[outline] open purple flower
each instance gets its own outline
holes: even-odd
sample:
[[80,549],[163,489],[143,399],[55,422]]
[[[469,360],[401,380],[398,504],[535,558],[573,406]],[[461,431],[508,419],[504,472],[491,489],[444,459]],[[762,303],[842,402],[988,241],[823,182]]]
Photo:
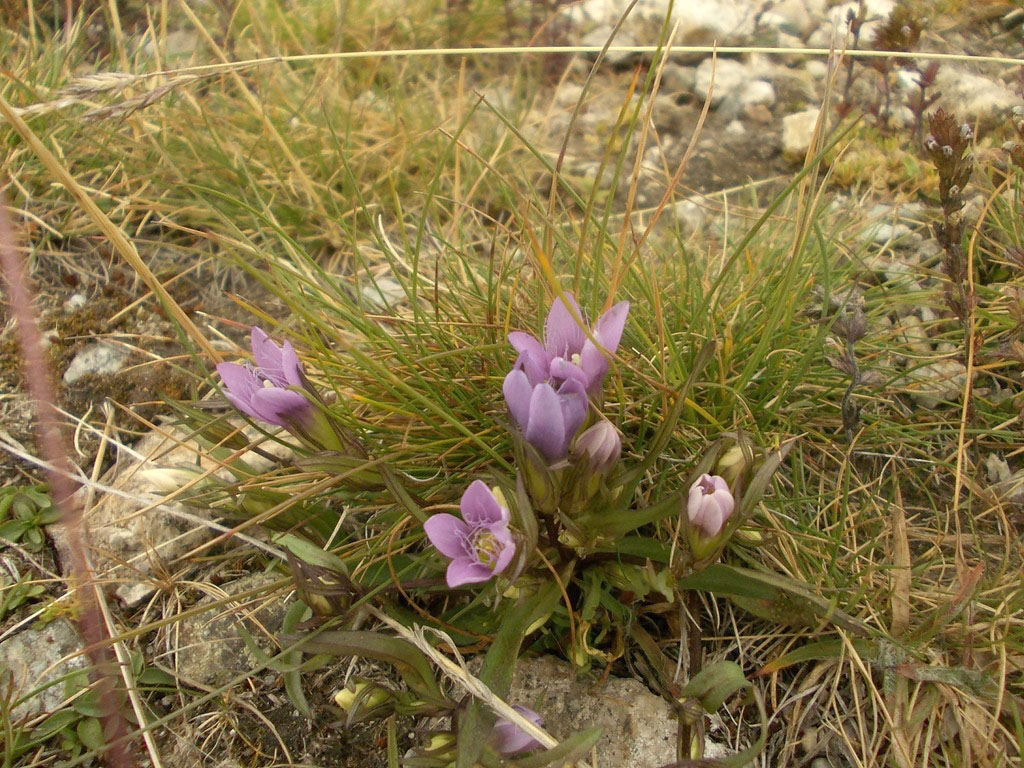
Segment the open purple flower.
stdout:
[[735,505],[735,501],[724,478],[703,473],[689,490],[687,509],[689,521],[707,537],[713,537],[718,534],[732,513]]
[[481,480],[472,483],[463,494],[460,505],[462,519],[446,513],[434,514],[424,524],[424,529],[430,541],[439,552],[451,560],[446,573],[447,585],[452,588],[467,584],[484,582],[507,568],[515,553],[515,544],[508,526],[510,512]]
[[282,347],[273,342],[263,330],[254,326],[251,333],[251,346],[254,364],[222,363],[216,367],[222,379],[226,398],[238,409],[252,418],[279,426],[286,427],[307,421],[313,412],[313,406],[306,396],[295,389],[305,387],[306,382],[301,363],[292,345],[286,341]]
[[515,367],[525,372],[531,384],[536,385],[552,378],[559,382],[571,379],[580,381],[589,394],[595,394],[600,388],[609,367],[607,356],[614,355],[622,336],[629,309],[629,301],[620,302],[603,314],[594,327],[591,334],[597,345],[587,335],[580,324],[583,316],[572,294],[565,294],[564,298],[556,296],[546,320],[543,345],[535,336],[525,332],[511,332],[508,340],[519,353]]
[[[513,723],[505,719],[499,718],[491,731],[491,742],[495,749],[503,756],[508,756],[521,753],[541,746],[540,742]],[[538,713],[528,708],[514,705],[513,709],[537,726],[542,725],[543,719]]]
[[567,379],[560,384],[557,390],[547,382],[533,384],[525,370],[518,367],[506,376],[503,385],[503,392],[512,416],[528,442],[549,462],[553,463],[566,458],[570,443],[585,420],[588,406],[586,391],[582,382],[576,379]]

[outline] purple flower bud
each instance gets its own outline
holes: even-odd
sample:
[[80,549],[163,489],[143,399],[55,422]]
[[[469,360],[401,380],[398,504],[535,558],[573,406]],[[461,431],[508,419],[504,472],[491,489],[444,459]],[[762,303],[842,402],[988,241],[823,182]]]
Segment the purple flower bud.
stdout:
[[515,544],[508,526],[510,512],[483,481],[473,481],[463,494],[460,505],[462,519],[446,513],[434,514],[424,524],[424,529],[431,543],[442,554],[451,559],[446,576],[448,586],[453,588],[466,584],[485,582],[507,568],[515,553]]
[[691,524],[709,538],[718,534],[733,511],[735,503],[726,481],[723,477],[702,474],[689,490],[687,510]]
[[548,382],[532,384],[527,373],[518,367],[507,375],[503,384],[503,391],[511,414],[526,439],[549,462],[554,463],[567,458],[569,444],[585,420],[588,404],[586,392],[582,383],[574,378],[563,381],[557,391]]
[[307,421],[315,408],[304,394],[291,388],[304,388],[305,378],[298,356],[290,343],[286,341],[282,348],[273,342],[262,329],[254,326],[250,335],[254,364],[241,365],[233,363],[223,363],[216,366],[223,383],[226,398],[237,408],[250,417],[278,426],[287,427]]
[[[541,746],[540,742],[513,723],[500,717],[491,731],[491,742],[494,747],[501,755],[508,756],[521,753]],[[542,717],[536,712],[528,708],[515,705],[514,709],[535,725],[540,726],[543,722]]]
[[593,472],[604,473],[611,469],[619,459],[621,452],[621,439],[618,431],[608,420],[602,419],[585,431],[577,438],[573,450],[575,454],[588,462],[588,468]]
[[565,293],[565,298],[556,297],[547,317],[543,343],[527,332],[512,332],[508,340],[519,353],[515,368],[525,372],[531,385],[536,385],[553,378],[557,384],[572,379],[580,381],[590,395],[599,391],[609,366],[607,356],[613,356],[620,342],[629,310],[629,302],[620,302],[602,315],[590,334],[597,344],[588,337],[580,323],[585,320],[573,296]]

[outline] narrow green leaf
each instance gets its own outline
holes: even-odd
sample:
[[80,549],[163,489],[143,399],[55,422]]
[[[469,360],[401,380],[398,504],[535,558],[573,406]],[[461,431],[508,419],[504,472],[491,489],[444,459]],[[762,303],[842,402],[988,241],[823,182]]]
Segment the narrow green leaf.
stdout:
[[[299,668],[302,654],[301,650],[295,650],[282,654],[286,663],[292,665],[292,669],[282,674],[286,692],[290,700],[299,712],[307,718],[312,718],[312,713],[301,686],[301,672]],[[289,633],[295,631],[302,620],[309,614],[310,610],[302,601],[295,601],[288,609],[282,623],[282,632]]]

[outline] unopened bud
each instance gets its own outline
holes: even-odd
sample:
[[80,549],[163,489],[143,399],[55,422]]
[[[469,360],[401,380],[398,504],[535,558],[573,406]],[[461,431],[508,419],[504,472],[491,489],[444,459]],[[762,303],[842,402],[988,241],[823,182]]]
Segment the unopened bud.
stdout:
[[383,688],[366,682],[357,682],[353,688],[344,688],[336,693],[334,699],[338,707],[348,714],[357,703],[362,708],[370,709],[384,705],[392,698],[391,693]]
[[707,537],[714,537],[720,532],[733,511],[735,502],[727,483],[723,477],[704,474],[690,488],[687,503],[687,512],[691,524]]
[[715,468],[716,473],[724,479],[729,486],[733,486],[749,466],[748,456],[741,445],[734,445],[725,452],[720,458]]
[[577,438],[574,448],[574,455],[587,460],[589,469],[594,472],[604,473],[611,469],[618,460],[621,454],[621,439],[618,431],[609,421],[602,419],[586,430]]

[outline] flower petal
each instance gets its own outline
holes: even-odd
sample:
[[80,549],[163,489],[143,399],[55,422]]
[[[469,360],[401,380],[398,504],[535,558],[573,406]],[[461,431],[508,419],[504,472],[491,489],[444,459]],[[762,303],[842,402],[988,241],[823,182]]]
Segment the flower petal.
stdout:
[[221,378],[225,396],[236,408],[252,418],[261,418],[252,407],[251,401],[254,393],[260,389],[260,383],[255,373],[249,367],[233,363],[222,363],[217,366],[217,371]]
[[286,389],[271,387],[263,387],[254,392],[251,401],[252,408],[261,419],[269,423],[285,427],[302,421],[310,415],[313,406],[301,393]]
[[499,525],[506,525],[509,519],[509,511],[501,506],[488,486],[483,481],[475,480],[464,492],[460,502],[460,510],[463,518],[471,527]]
[[516,543],[507,527],[491,529],[491,534],[493,535],[500,547],[497,557],[493,566],[493,572],[496,574],[503,572],[511,562],[516,552]]
[[284,376],[282,365],[282,350],[258,325],[252,328],[250,342],[254,363],[261,373],[274,384],[279,387],[285,387],[290,384]]
[[505,378],[503,384],[503,392],[512,417],[520,429],[525,432],[529,423],[530,405],[533,389],[527,374],[523,371],[518,369],[510,372]]
[[509,341],[519,354],[515,367],[524,370],[531,384],[535,385],[542,382],[548,378],[548,372],[551,356],[537,339],[530,334],[523,332],[511,332],[509,336]]
[[[493,728],[491,734],[491,743],[500,754],[508,756],[532,749],[541,745],[538,741],[528,734],[518,726],[505,719],[499,719]],[[540,726],[543,721],[540,715],[534,711],[525,707],[515,706],[514,709],[534,724]]]
[[467,584],[484,582],[492,578],[494,574],[490,567],[473,559],[465,558],[453,559],[449,565],[446,574],[446,580],[449,587],[453,588]]
[[586,336],[581,325],[582,315],[574,297],[566,292],[564,301],[561,296],[556,296],[548,315],[545,327],[545,348],[551,356],[569,358],[581,352]]
[[580,381],[584,387],[590,382],[584,370],[580,366],[560,357],[556,357],[551,361],[549,369],[551,378],[559,380],[563,380],[574,379]]
[[303,387],[305,384],[305,378],[302,364],[290,341],[285,341],[283,347],[281,355],[281,374],[288,385],[296,387]]
[[530,401],[528,425],[524,433],[526,440],[538,450],[548,461],[554,462],[566,457],[568,441],[566,434],[562,403],[555,391],[550,385],[545,383],[534,387]]
[[594,331],[594,337],[600,347],[588,339],[584,342],[580,357],[580,366],[587,376],[589,392],[594,393],[602,384],[609,367],[609,357],[614,356],[622,336],[629,309],[629,302],[620,302],[614,306],[600,318]]
[[564,429],[565,441],[564,447],[560,449],[561,457],[567,455],[569,442],[573,439],[585,420],[588,408],[588,401],[585,388],[579,380],[571,379],[566,381],[559,387],[558,395]]
[[433,546],[443,555],[450,558],[463,558],[470,554],[468,539],[470,531],[466,523],[453,515],[445,513],[439,513],[433,515],[425,521],[423,525],[425,533]]

